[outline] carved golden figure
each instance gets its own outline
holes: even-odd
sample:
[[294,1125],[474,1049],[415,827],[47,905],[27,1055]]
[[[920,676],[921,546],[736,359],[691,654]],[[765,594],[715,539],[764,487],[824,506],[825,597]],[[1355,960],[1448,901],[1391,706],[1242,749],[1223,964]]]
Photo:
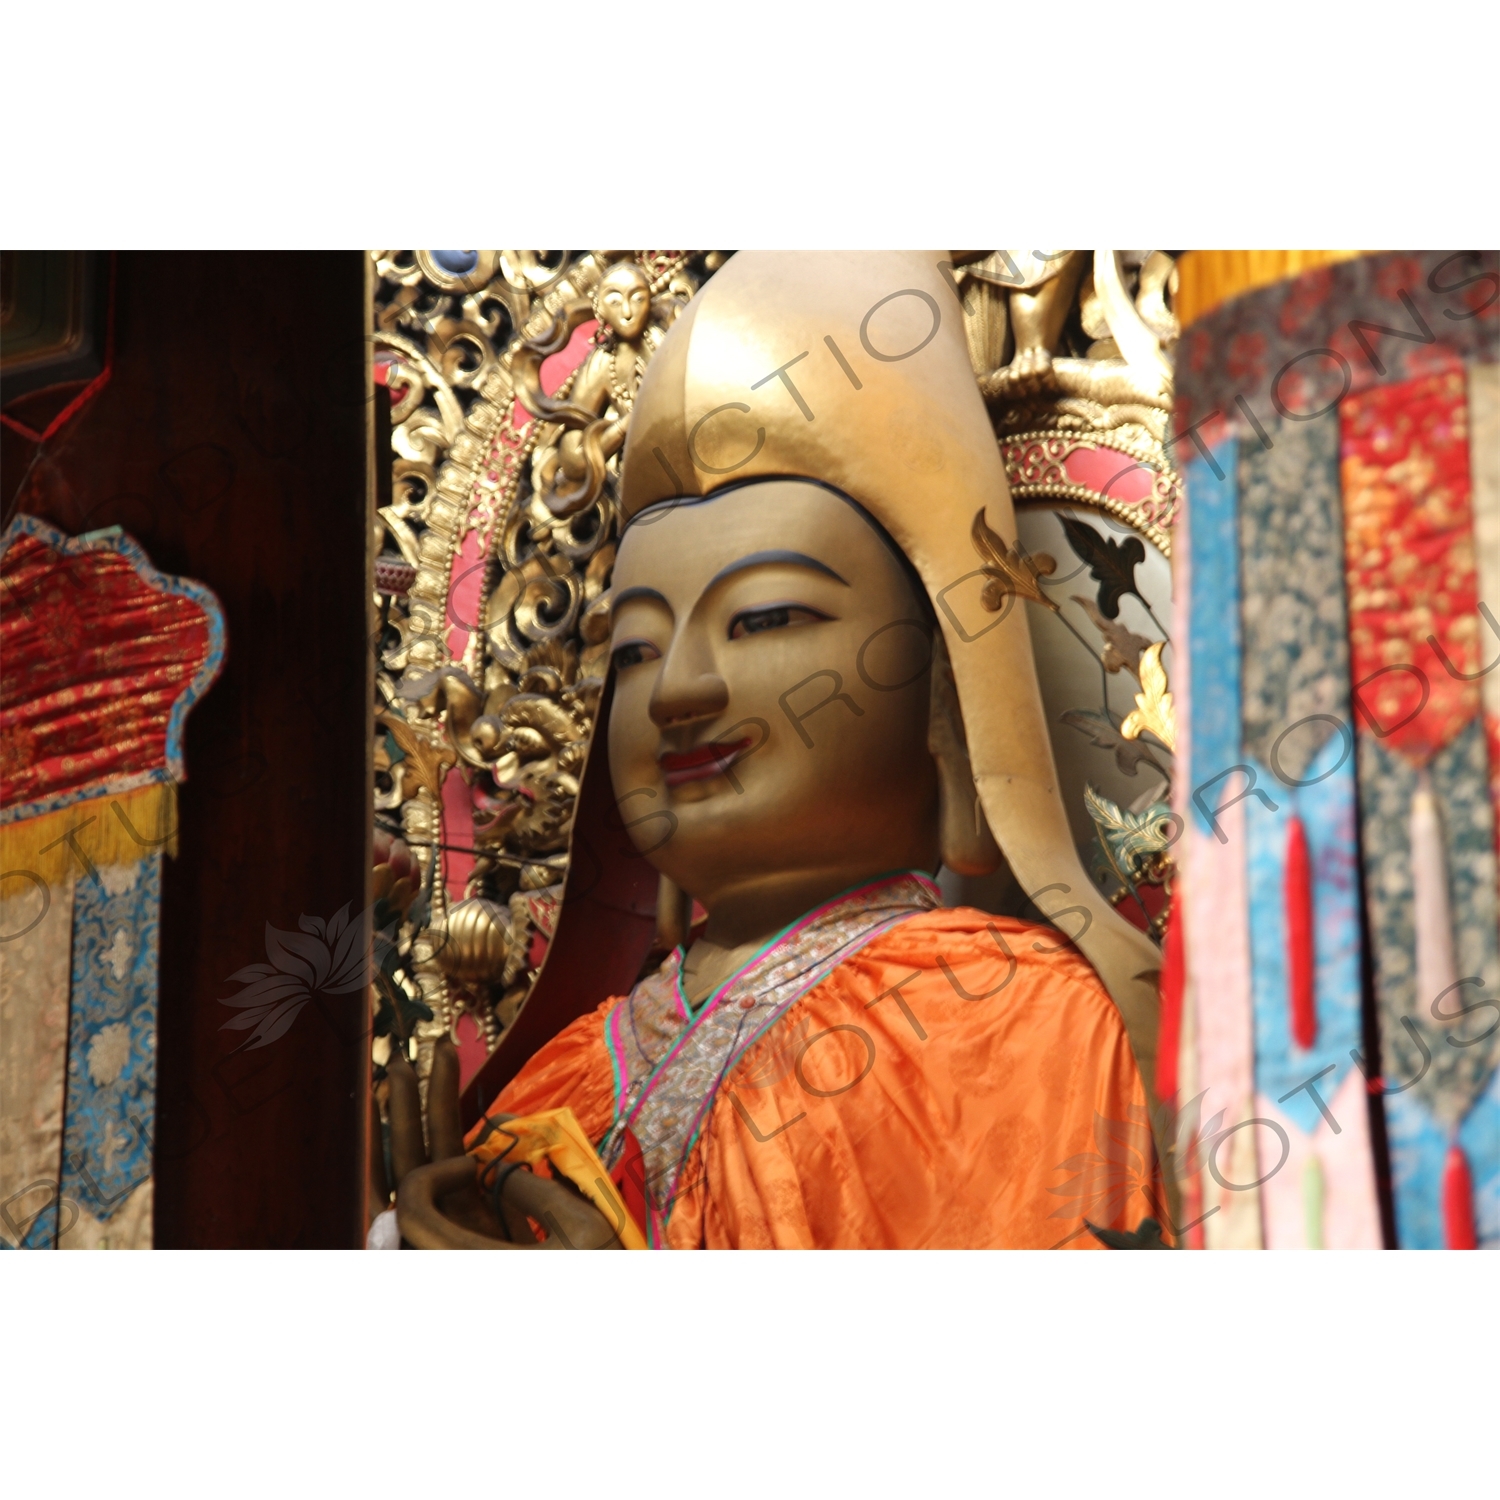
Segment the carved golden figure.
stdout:
[[1066,321],[1087,264],[1086,252],[1064,250],[1038,251],[996,251],[971,267],[970,274],[988,289],[1006,288],[1014,353],[1008,364],[996,373],[993,394],[1014,396],[1042,391]]
[[[653,302],[651,281],[634,259],[616,262],[603,276],[592,300],[571,303],[549,333],[524,345],[515,363],[518,397],[533,416],[565,425],[553,443],[539,443],[533,458],[533,486],[552,513],[560,518],[576,515],[595,502],[603,489],[606,465],[624,445],[630,412],[651,354],[681,303],[668,296]],[[565,400],[548,398],[542,390],[539,371],[542,358],[563,348],[576,327],[590,316],[598,318],[602,342],[592,350],[575,376]]]
[[[1154,1068],[1156,947],[1114,911],[1081,869],[1060,799],[1023,608],[993,559],[1012,556],[1016,526],[997,447],[972,374],[961,314],[936,254],[738,255],[676,320],[635,401],[620,497],[626,524],[611,590],[613,679],[578,799],[605,773],[633,847],[661,877],[660,930],[683,940],[624,995],[547,981],[591,934],[568,923],[577,859],[546,971],[494,1059],[503,1090],[468,1138],[484,1169],[457,1153],[456,1075],[446,1050],[434,1066],[429,1134],[434,1162],[426,1167],[404,1058],[391,1069],[401,1231],[413,1245],[535,1244],[527,1220],[547,1226],[546,1244],[773,1245],[1038,1245],[1091,1242],[1056,1185],[1061,1164],[1093,1148],[1097,1119],[1134,1134],[1145,1200],[1121,1203],[1113,1229],[1129,1229],[1161,1193],[1147,1125]],[[1004,855],[1024,889],[1070,933],[940,904],[933,872],[991,870]],[[569,1110],[611,1182],[558,1165],[553,1181],[522,1166],[521,1144],[560,1108]],[[630,854],[618,837],[592,848],[594,883]],[[684,934],[677,891],[706,911],[706,922]]]
[[[1016,403],[1046,395],[1063,397],[1062,408],[1101,430],[1134,421],[1161,442],[1170,391],[1170,368],[1162,352],[1177,338],[1178,328],[1164,296],[1175,272],[1174,261],[1162,252],[998,251],[963,268],[962,275],[974,284],[967,298],[972,356],[985,398],[997,403]],[[1082,332],[1089,343],[1085,358],[1060,355],[1060,340],[1076,304]],[[1127,288],[1127,277],[1134,278],[1134,292]]]

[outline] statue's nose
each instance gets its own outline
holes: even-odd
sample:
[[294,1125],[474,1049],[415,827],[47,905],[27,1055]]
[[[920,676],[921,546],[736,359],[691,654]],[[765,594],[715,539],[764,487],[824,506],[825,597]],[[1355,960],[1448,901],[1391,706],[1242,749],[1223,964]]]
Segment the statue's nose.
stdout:
[[664,671],[652,696],[649,709],[652,720],[663,729],[717,716],[727,707],[729,692],[724,679],[715,673],[673,673]]

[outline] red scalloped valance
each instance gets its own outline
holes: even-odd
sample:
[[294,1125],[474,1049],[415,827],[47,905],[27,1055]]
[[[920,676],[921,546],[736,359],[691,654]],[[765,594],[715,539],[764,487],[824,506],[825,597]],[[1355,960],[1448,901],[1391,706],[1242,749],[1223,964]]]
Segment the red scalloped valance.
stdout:
[[86,798],[183,775],[181,739],[186,712],[217,674],[225,651],[222,612],[215,596],[201,585],[157,573],[138,545],[117,528],[73,539],[31,517],[18,516],[7,531],[0,577],[0,820],[9,824]]

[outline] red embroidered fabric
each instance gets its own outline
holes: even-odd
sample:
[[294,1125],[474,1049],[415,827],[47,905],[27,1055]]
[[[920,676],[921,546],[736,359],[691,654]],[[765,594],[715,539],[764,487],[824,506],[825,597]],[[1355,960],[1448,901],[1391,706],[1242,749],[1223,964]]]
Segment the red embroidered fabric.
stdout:
[[1358,718],[1369,728],[1372,718],[1387,745],[1418,766],[1426,763],[1474,717],[1480,706],[1479,683],[1461,681],[1445,668],[1428,641],[1433,636],[1456,670],[1473,673],[1478,667],[1478,584],[1473,544],[1467,398],[1462,369],[1370,389],[1342,402],[1342,468],[1352,669]]
[[0,806],[11,808],[84,791],[94,785],[169,767],[168,739],[172,709],[215,650],[207,611],[191,597],[162,589],[176,580],[153,583],[120,551],[103,549],[64,553],[24,530],[12,538],[0,568]]

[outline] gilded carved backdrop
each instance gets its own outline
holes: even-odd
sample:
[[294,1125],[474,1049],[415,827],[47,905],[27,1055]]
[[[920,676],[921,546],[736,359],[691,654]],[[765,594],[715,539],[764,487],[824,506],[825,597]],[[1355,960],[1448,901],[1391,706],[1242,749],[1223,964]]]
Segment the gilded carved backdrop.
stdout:
[[[377,517],[376,925],[381,934],[376,1065],[398,1038],[426,1073],[433,1038],[455,1029],[473,1068],[518,1012],[546,949],[566,868],[574,798],[607,664],[608,592],[617,536],[616,483],[632,405],[644,371],[677,314],[726,257],[724,252],[373,251],[376,379],[388,398],[393,463]],[[1161,910],[1170,819],[1164,804],[1172,751],[1169,553],[1181,486],[1164,445],[1171,404],[1174,262],[1166,252],[955,251],[945,263],[1016,501],[1020,534],[976,555],[998,591],[1034,600],[1033,634],[1074,834],[1104,885],[1146,926]]]

